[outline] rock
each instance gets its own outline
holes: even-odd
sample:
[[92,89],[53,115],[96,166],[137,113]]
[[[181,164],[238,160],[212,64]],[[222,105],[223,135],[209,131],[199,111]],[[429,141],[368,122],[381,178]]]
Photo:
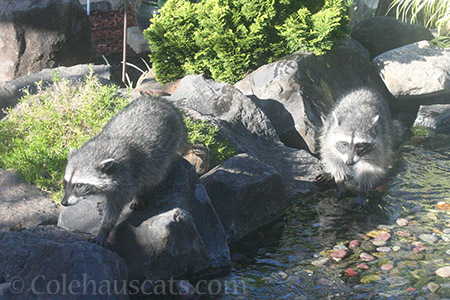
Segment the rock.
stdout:
[[381,233],[375,236],[375,239],[378,240],[385,241],[385,242],[389,240],[391,238],[391,234],[387,232],[382,232],[384,233]]
[[240,154],[223,163],[200,178],[205,187],[215,209],[224,227],[227,237],[228,243],[241,239],[249,233],[266,224],[274,220],[286,211],[289,206],[280,174],[272,167],[265,164],[247,154]]
[[419,237],[420,240],[426,243],[434,243],[438,241],[438,237],[434,236],[436,235],[428,234],[420,234]]
[[357,271],[351,268],[349,268],[345,270],[345,275],[346,275],[350,277],[356,277],[360,274]]
[[[127,263],[129,272],[129,279],[156,281],[173,277],[196,274],[206,271],[218,272],[230,266],[230,256],[223,227],[205,190],[192,166],[185,159],[175,162],[168,174],[166,180],[149,195],[151,201],[149,206],[142,210],[136,211],[131,211],[128,204],[124,209],[117,225],[109,237],[110,248],[124,258]],[[60,215],[58,223],[62,227],[96,234],[100,225],[100,218],[96,202],[82,201],[75,205],[64,208]]]
[[176,295],[176,299],[183,300],[188,300],[199,299],[197,294],[196,296],[196,289],[189,282],[184,280],[179,280],[181,281],[176,281],[174,285],[174,295]]
[[45,69],[40,72],[26,75],[11,81],[0,83],[0,120],[4,115],[3,109],[15,106],[20,98],[24,95],[24,89],[28,88],[31,93],[35,92],[37,88],[37,82],[53,83],[54,74],[57,73],[59,77],[74,81],[79,80],[90,73],[92,69],[93,74],[97,75],[102,83],[110,83],[110,67],[105,65],[97,65],[93,66],[87,65],[76,65],[78,66],[66,67],[60,67],[52,69]]
[[360,281],[360,282],[364,284],[368,284],[372,283],[376,281],[380,281],[382,278],[378,275],[368,275],[363,277],[362,277]]
[[365,251],[371,251],[375,249],[375,247],[372,242],[366,241],[362,241],[361,246],[361,248]]
[[408,220],[403,218],[400,218],[396,220],[396,223],[401,227],[407,226],[409,222]]
[[402,249],[401,248],[400,246],[393,246],[392,249],[395,253],[396,252]]
[[378,68],[381,76],[391,94],[398,97],[425,95],[435,93],[449,92],[450,80],[450,49],[444,49],[434,45],[427,41],[421,41],[416,43],[406,45],[384,53],[374,58],[373,61]]
[[298,52],[270,64],[262,66],[234,85],[241,91],[254,100],[258,107],[262,109],[271,121],[281,139],[288,147],[305,148],[305,144],[312,153],[317,153],[317,140],[323,119],[337,99],[354,89],[364,87],[370,87],[387,97],[386,89],[370,61],[359,52],[342,44],[324,55],[320,56]]
[[233,145],[238,152],[245,153],[263,163],[276,169],[281,176],[287,196],[290,201],[297,200],[313,193],[316,189],[313,181],[316,176],[323,172],[319,160],[303,150],[299,150],[286,147],[281,143],[270,121],[252,99],[243,95],[238,89],[231,85],[207,80],[202,75],[191,75],[185,77],[181,80],[177,90],[168,99],[187,114],[195,119],[208,122],[219,129],[219,133]]
[[409,44],[424,40],[430,40],[434,38],[433,34],[426,28],[420,25],[413,25],[402,22],[394,18],[382,16],[378,16],[363,21],[355,25],[351,34],[352,38],[358,41],[369,51],[371,58],[373,58],[383,53],[396,48]]
[[92,46],[90,37],[91,27],[90,22],[79,2],[75,0],[42,0],[37,2],[33,0],[18,0],[14,1],[0,1],[0,44],[2,59],[0,63],[0,82],[11,80],[31,72],[37,72],[43,69],[61,66],[70,66],[82,63],[86,63],[91,59]]
[[392,277],[389,277],[386,279],[391,286],[396,287],[405,285],[409,282],[408,279],[402,277],[396,276]]
[[10,283],[0,283],[0,299],[2,300],[6,300],[11,299],[12,294],[10,290]]
[[41,225],[48,225],[57,223],[59,212],[59,205],[52,201],[51,197],[32,185],[24,182],[18,174],[12,170],[0,170],[0,232],[13,230],[18,231],[30,227]]
[[428,283],[427,287],[431,293],[435,293],[440,287],[440,285],[436,283],[432,282],[431,282],[429,283]]
[[135,26],[127,28],[127,43],[133,50],[136,54],[146,53],[150,51],[148,42],[143,35],[142,32],[138,26]]
[[367,264],[363,263],[360,264],[356,267],[359,269],[366,270],[370,268]]
[[[11,293],[7,299],[15,300],[28,299],[65,300],[74,299],[74,294],[83,295],[84,288],[87,292],[83,296],[76,299],[129,299],[127,294],[115,293],[112,289],[105,292],[104,282],[117,283],[119,288],[127,279],[127,270],[125,262],[116,254],[104,248],[92,243],[86,242],[87,235],[76,233],[70,233],[55,226],[42,226],[18,232],[10,232],[0,233],[0,273],[5,274],[8,280],[15,278],[21,278],[9,283],[16,293]],[[72,294],[68,292],[68,286],[70,282],[76,282],[72,286]],[[35,294],[40,294],[38,298]]]
[[381,266],[381,268],[383,271],[387,271],[391,270],[394,266],[391,264],[385,264]]
[[430,131],[434,133],[450,133],[450,104],[445,104],[441,105],[424,105],[420,106],[417,116],[412,129],[415,133],[420,135],[420,131],[425,130],[428,132]]
[[359,247],[360,245],[360,241],[358,240],[352,240],[351,242],[350,240],[349,247],[350,249],[354,249]]
[[379,252],[381,252],[387,253],[391,252],[392,249],[389,247],[379,247],[375,249]]
[[381,240],[377,239],[375,239],[371,241],[373,245],[378,247],[382,246],[385,246],[386,245],[386,241]]
[[187,153],[184,155],[184,159],[185,159],[193,165],[198,175],[202,175],[208,171],[210,170],[210,153],[209,151],[204,145],[200,144],[196,144],[191,146]]
[[322,258],[318,260],[312,261],[311,264],[317,267],[322,267],[327,264],[330,260],[331,259],[324,257],[326,258]]
[[348,256],[349,256],[350,253],[347,250],[343,249],[336,249],[338,250],[334,250],[331,254],[331,257],[336,260],[340,260]]
[[372,261],[376,259],[375,257],[369,254],[364,252],[365,253],[361,253],[360,256],[360,258],[364,261],[368,262]]
[[446,278],[450,277],[450,266],[445,266],[447,267],[442,267],[436,270],[436,273],[439,277]]

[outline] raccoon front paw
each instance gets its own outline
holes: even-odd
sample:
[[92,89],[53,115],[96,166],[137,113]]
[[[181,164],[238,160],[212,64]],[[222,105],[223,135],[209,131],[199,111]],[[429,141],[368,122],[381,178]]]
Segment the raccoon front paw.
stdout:
[[105,234],[101,232],[99,232],[95,238],[89,240],[89,242],[94,243],[102,247],[106,247],[107,245],[107,241],[108,235]]

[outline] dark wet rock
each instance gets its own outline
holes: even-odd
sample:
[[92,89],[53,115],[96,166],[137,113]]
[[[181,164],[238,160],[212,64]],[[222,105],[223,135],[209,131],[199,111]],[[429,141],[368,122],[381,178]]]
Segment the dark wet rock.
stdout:
[[[127,294],[102,293],[98,290],[92,290],[94,286],[98,289],[104,281],[122,283],[127,279],[127,270],[125,262],[116,254],[95,244],[86,242],[87,235],[79,233],[70,233],[55,226],[44,226],[18,232],[8,232],[0,233],[0,273],[5,275],[7,282],[15,277],[21,278],[24,284],[21,292],[14,294],[10,293],[7,298],[12,300],[37,299],[36,293],[43,293],[38,299],[55,300],[74,299],[74,296],[67,292],[67,288],[47,292],[47,284],[51,281],[57,282],[61,288],[64,282],[77,281],[81,284],[78,288],[74,286],[74,291],[80,296],[76,299],[129,299]],[[93,282],[86,289],[87,293],[83,294],[83,282]],[[10,282],[12,287],[16,287],[16,283]],[[38,275],[43,280],[36,279]]]
[[430,40],[434,38],[430,30],[420,25],[413,25],[404,23],[394,18],[381,16],[368,19],[357,24],[352,31],[351,36],[358,41],[369,51],[371,58],[373,58],[383,53],[396,48],[409,44],[424,40]]
[[12,170],[0,170],[0,232],[14,230],[18,231],[32,226],[56,224],[58,219],[59,211],[59,205],[52,201],[51,197],[34,186],[23,181],[19,175]]
[[271,222],[284,213],[289,206],[280,174],[272,167],[263,163],[247,154],[240,154],[228,160],[201,177],[201,182],[205,187],[225,230],[228,242],[232,242],[241,239],[249,233]]
[[[186,160],[178,160],[172,167],[165,181],[149,195],[149,206],[142,210],[131,211],[127,205],[124,209],[117,225],[109,237],[110,248],[124,258],[127,263],[130,279],[145,279],[154,281],[179,276],[187,276],[203,272],[217,272],[229,267],[231,263],[225,232],[205,189],[200,183],[193,167]],[[81,201],[76,205],[64,208],[61,213],[58,224],[71,230],[79,230],[93,234],[98,231],[101,217],[97,209],[97,202]]]
[[412,128],[415,133],[420,134],[424,129],[428,134],[428,132],[439,133],[450,133],[450,104],[444,104],[442,105],[426,105],[420,106],[417,116]]
[[370,251],[369,252],[374,250],[375,248],[375,247],[372,242],[368,241],[362,241],[361,245],[361,249],[362,249],[366,251]]
[[196,293],[194,286],[192,286],[189,282],[184,280],[179,280],[181,281],[176,281],[174,285],[175,291],[174,295],[177,300],[192,300],[199,299],[199,297]]
[[70,66],[82,63],[86,63],[90,60],[92,47],[90,35],[91,29],[90,22],[78,0],[43,0],[39,1],[29,0],[16,0],[14,1],[0,1],[0,44],[2,56],[0,63],[0,82],[11,80],[29,73],[59,66]]
[[373,61],[377,66],[383,80],[391,94],[397,97],[416,96],[439,93],[448,93],[450,85],[450,49],[443,49],[427,41],[422,41],[415,43],[406,45],[384,53],[374,58]]
[[93,66],[87,65],[77,65],[70,67],[60,67],[52,69],[45,69],[37,73],[28,74],[14,80],[4,82],[0,84],[0,120],[4,115],[3,109],[15,106],[20,98],[24,95],[24,91],[27,87],[31,94],[37,91],[37,82],[53,83],[55,73],[57,73],[60,78],[64,78],[73,81],[79,80],[90,73],[92,69],[93,74],[97,75],[102,83],[109,83],[110,75],[110,67],[105,65],[97,65]]
[[307,151],[288,148],[281,143],[271,122],[253,100],[243,95],[238,89],[231,85],[207,80],[201,75],[185,76],[181,81],[177,91],[167,98],[187,114],[195,119],[208,122],[219,129],[220,134],[234,146],[238,152],[245,153],[264,164],[273,167],[281,176],[288,200],[297,200],[316,191],[313,181],[318,174],[323,172],[319,160],[311,155]]
[[262,66],[235,84],[241,92],[255,100],[256,105],[261,108],[271,121],[282,141],[290,147],[305,148],[305,144],[311,152],[316,153],[318,149],[317,140],[323,119],[337,99],[354,89],[364,87],[370,87],[384,95],[387,95],[386,89],[372,63],[361,53],[342,44],[325,55],[319,56],[297,52],[278,61]]

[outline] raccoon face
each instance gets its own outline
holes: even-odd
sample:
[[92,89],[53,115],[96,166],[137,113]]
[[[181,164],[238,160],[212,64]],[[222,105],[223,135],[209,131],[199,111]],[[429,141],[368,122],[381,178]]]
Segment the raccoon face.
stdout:
[[357,163],[367,154],[375,147],[375,142],[371,140],[362,140],[354,138],[350,138],[352,139],[338,141],[336,144],[336,148],[340,155],[342,160],[344,161],[346,165],[351,166]]
[[63,183],[65,191],[64,196],[61,202],[62,206],[68,206],[76,204],[80,201],[90,197],[105,198],[104,196],[102,197],[103,192],[101,187],[108,184],[108,180],[105,175],[114,167],[114,159],[108,159],[101,162],[95,166],[95,171],[90,168],[72,167],[69,162],[66,172]]

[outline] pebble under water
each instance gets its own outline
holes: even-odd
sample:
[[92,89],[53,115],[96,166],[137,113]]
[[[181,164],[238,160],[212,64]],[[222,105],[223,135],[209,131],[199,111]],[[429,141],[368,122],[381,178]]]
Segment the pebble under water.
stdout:
[[232,248],[234,264],[231,273],[222,279],[224,293],[201,298],[227,300],[244,299],[248,300],[299,299],[450,299],[450,136],[441,136],[436,138],[422,139],[415,138],[401,145],[396,156],[396,165],[387,181],[369,196],[369,207],[367,212],[349,209],[355,196],[349,194],[343,202],[335,202],[332,191],[328,191],[297,204],[282,218],[266,229],[258,231]]

